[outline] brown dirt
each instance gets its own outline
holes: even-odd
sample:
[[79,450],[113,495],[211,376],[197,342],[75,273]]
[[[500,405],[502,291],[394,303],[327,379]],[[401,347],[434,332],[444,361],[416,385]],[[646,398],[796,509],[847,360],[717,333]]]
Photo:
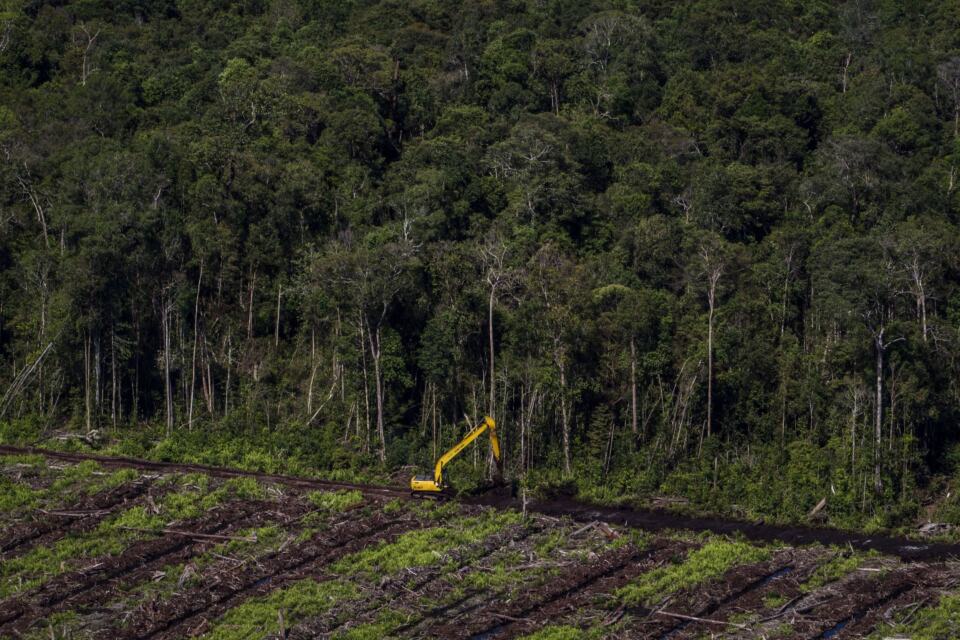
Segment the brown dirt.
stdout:
[[[849,546],[855,549],[878,552],[914,561],[943,560],[960,556],[960,544],[934,543],[902,537],[869,535],[843,530],[792,525],[773,525],[760,522],[751,523],[730,519],[684,515],[664,510],[608,507],[586,504],[569,499],[528,502],[526,509],[555,517],[567,517],[580,522],[598,521],[651,531],[673,530],[710,531],[717,534],[743,537],[760,542],[780,542],[796,546],[818,543],[825,545]],[[197,472],[220,478],[253,477],[263,482],[281,484],[302,489],[347,489],[358,490],[369,496],[390,499],[409,499],[408,488],[346,483],[224,468],[198,464],[182,464],[97,455],[51,451],[37,448],[0,445],[0,454],[21,455],[41,455],[70,462],[93,460],[108,468],[131,468],[169,473]],[[523,508],[521,502],[502,491],[492,491],[479,496],[464,499],[463,503],[498,507]]]
[[638,558],[643,553],[630,544],[604,553],[593,562],[586,564],[578,564],[565,568],[561,573],[539,589],[522,593],[515,599],[508,601],[495,600],[484,612],[469,617],[443,621],[427,630],[424,635],[428,637],[458,637],[465,638],[477,636],[493,637],[505,623],[513,618],[521,618],[530,612],[546,606],[553,602],[567,597],[571,594],[581,590],[596,581],[619,570],[628,563]]
[[693,546],[684,542],[668,540],[656,540],[622,568],[562,597],[527,612],[513,621],[507,621],[488,637],[500,639],[513,638],[532,633],[539,629],[562,620],[575,624],[594,627],[614,622],[620,613],[605,606],[603,600],[609,600],[611,594],[641,575],[667,563],[690,550]]
[[143,480],[129,483],[82,498],[46,514],[39,510],[32,513],[27,521],[16,524],[0,532],[0,561],[7,560],[23,553],[34,546],[51,544],[69,533],[89,531],[114,510],[127,507],[141,500],[151,486],[149,482]]
[[665,614],[667,613],[712,619],[712,613],[731,602],[735,601],[764,586],[783,571],[789,564],[791,549],[777,553],[768,561],[734,567],[720,578],[699,586],[692,590],[681,592],[670,596],[652,610],[643,608],[629,609],[628,613],[636,617],[627,625],[632,637],[667,639],[677,637],[694,623],[690,621]]
[[[836,632],[832,637],[838,640],[849,638],[862,638],[878,628],[894,623],[896,614],[907,615],[922,607],[935,606],[941,594],[960,584],[960,567],[951,564],[941,563],[929,566],[917,565],[901,568],[898,572],[904,575],[890,578],[890,584],[875,587],[874,592],[878,597],[866,608],[851,611],[852,607],[843,608],[848,615],[830,627]],[[844,585],[842,594],[857,589],[857,584]],[[903,577],[907,580],[908,588],[903,589]],[[844,622],[842,628],[836,628],[839,622]],[[843,599],[848,599],[850,595],[844,595]],[[891,584],[894,588],[891,596]]]
[[204,631],[210,621],[248,598],[264,594],[290,581],[306,576],[308,572],[319,573],[319,569],[347,554],[383,540],[390,541],[402,533],[422,525],[409,519],[389,519],[380,512],[366,519],[349,519],[328,531],[319,533],[304,543],[290,545],[282,550],[214,577],[197,587],[187,589],[161,601],[144,603],[135,610],[126,625],[118,630],[117,637],[125,640],[179,638],[196,635]]
[[[710,620],[729,621],[732,617],[754,613],[759,621],[778,614],[780,607],[768,608],[765,604],[765,598],[776,596],[787,605],[803,594],[800,587],[816,570],[819,565],[831,556],[830,552],[823,548],[791,549],[780,555],[785,565],[779,574],[772,575],[767,582],[713,609],[709,616]],[[674,633],[672,637],[678,640],[685,640],[703,637],[723,629],[722,625],[693,622],[686,627]],[[756,632],[752,629],[750,635]]]
[[[159,538],[134,543],[120,554],[91,561],[87,567],[58,575],[34,589],[0,602],[0,634],[22,632],[34,622],[69,607],[82,594],[183,549],[190,547],[195,539],[180,535],[165,535]],[[230,523],[248,515],[259,506],[256,502],[223,504],[203,518],[180,525],[184,530],[206,534],[216,534]]]
[[872,610],[884,607],[897,598],[908,593],[925,580],[930,569],[921,564],[904,567],[898,567],[880,574],[869,572],[857,571],[847,578],[826,586],[810,595],[804,602],[799,603],[793,614],[784,620],[793,626],[792,639],[838,638],[842,632],[847,637],[857,637],[846,635],[848,627],[858,625]]
[[[443,596],[449,588],[448,579],[459,580],[463,572],[498,551],[510,548],[521,543],[545,528],[545,523],[534,521],[524,525],[517,525],[492,535],[479,544],[455,550],[446,555],[437,565],[403,570],[397,575],[386,577],[379,583],[376,595],[348,603],[325,615],[301,623],[290,630],[288,636],[289,640],[306,640],[322,636],[338,629],[347,622],[353,626],[373,621],[378,610],[385,606],[409,612],[414,619],[410,624],[392,631],[394,635],[408,633],[424,615],[422,609],[424,600],[435,601]],[[429,617],[435,618],[442,614],[444,607],[430,609]]]

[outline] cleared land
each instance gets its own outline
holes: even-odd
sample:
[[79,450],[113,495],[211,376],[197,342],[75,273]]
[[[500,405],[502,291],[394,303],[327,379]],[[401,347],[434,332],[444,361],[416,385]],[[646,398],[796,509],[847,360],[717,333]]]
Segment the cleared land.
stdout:
[[715,534],[645,530],[532,512],[526,514],[501,506],[405,500],[402,492],[305,482],[301,484],[210,471],[185,473],[31,456],[0,455],[0,638],[318,638],[853,638],[857,637],[952,638],[960,636],[960,563],[944,558],[922,562],[838,546],[804,546],[781,542],[758,543]]

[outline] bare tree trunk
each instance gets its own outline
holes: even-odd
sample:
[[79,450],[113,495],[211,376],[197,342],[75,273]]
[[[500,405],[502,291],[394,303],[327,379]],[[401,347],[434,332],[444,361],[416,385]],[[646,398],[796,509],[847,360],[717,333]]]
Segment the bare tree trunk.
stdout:
[[571,472],[570,447],[570,427],[569,412],[567,400],[567,383],[565,369],[562,363],[562,359],[558,359],[558,364],[561,386],[561,400],[562,436],[564,460],[564,467],[565,473],[569,475]]
[[224,415],[228,415],[230,408],[229,402],[230,398],[230,394],[232,371],[232,334],[228,333],[227,340],[228,344],[227,363],[227,369],[225,386],[224,409]]
[[117,401],[118,389],[116,365],[116,339],[114,326],[112,324],[111,329],[111,421],[114,428],[116,428],[118,419],[117,408]]
[[311,373],[308,384],[307,405],[307,415],[313,415],[313,392],[316,375],[319,366],[316,361],[316,350],[315,329],[311,326]]
[[491,287],[488,303],[488,340],[489,350],[490,376],[491,384],[490,383],[488,412],[491,417],[495,416],[495,360],[494,335],[493,314],[495,301],[496,285],[491,285]]
[[276,313],[275,330],[275,349],[279,344],[279,338],[280,318],[281,306],[282,284],[278,284],[277,307]]
[[714,315],[715,293],[715,285],[711,285],[709,292],[708,336],[707,371],[707,405],[706,432],[708,437],[712,436],[713,414],[713,333],[714,327],[713,323]]
[[632,434],[636,437],[638,433],[637,393],[636,372],[636,358],[635,337],[631,336],[630,341],[631,363],[631,375],[630,379],[631,385],[631,420]]
[[376,406],[376,421],[377,433],[379,441],[379,457],[381,462],[385,462],[385,437],[383,417],[383,385],[380,367],[381,345],[381,339],[380,326],[375,329],[368,327],[368,338],[374,370],[374,383]]
[[249,294],[247,328],[247,338],[252,340],[253,334],[253,311],[255,288],[257,274],[255,270],[252,274],[249,292]]
[[195,300],[194,329],[194,337],[191,362],[191,377],[189,398],[188,421],[188,430],[192,430],[195,392],[196,372],[196,366],[198,339],[198,326],[199,302],[203,273],[203,262],[201,260]]
[[874,488],[877,493],[882,492],[881,463],[882,414],[883,365],[885,347],[883,341],[884,329],[881,328],[875,339],[876,359],[875,419],[874,476]]
[[364,389],[365,421],[365,426],[364,449],[365,452],[369,450],[370,431],[370,414],[369,387],[366,360],[366,349],[364,337],[364,321],[361,313],[358,325],[363,378]]
[[162,303],[161,319],[164,349],[163,361],[164,371],[165,407],[166,411],[166,434],[168,438],[171,437],[174,424],[173,401],[173,393],[170,370],[171,368],[171,338],[170,317],[171,305],[164,296]]
[[92,432],[92,408],[91,385],[91,339],[89,329],[86,329],[84,333],[84,384],[85,424],[87,433]]

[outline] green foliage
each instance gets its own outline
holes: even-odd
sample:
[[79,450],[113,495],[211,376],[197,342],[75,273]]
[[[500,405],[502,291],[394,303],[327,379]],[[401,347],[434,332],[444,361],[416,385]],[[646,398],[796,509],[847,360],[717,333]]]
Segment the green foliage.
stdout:
[[690,552],[680,563],[657,568],[644,574],[637,580],[617,590],[615,595],[623,604],[652,606],[670,594],[686,589],[690,589],[710,580],[718,578],[735,566],[762,561],[770,557],[770,551],[744,542],[720,540],[709,541],[701,547]]
[[[588,499],[607,502],[670,493],[686,497],[692,509],[796,521],[824,496],[829,524],[878,528],[901,526],[915,519],[926,483],[952,476],[957,441],[960,307],[958,151],[958,42],[954,5],[918,0],[906,10],[881,2],[851,8],[843,3],[596,2],[402,3],[215,3],[128,3],[110,12],[86,2],[33,4],[6,0],[0,7],[0,357],[0,442],[54,446],[359,481],[387,481],[397,467],[428,467],[462,429],[450,423],[489,410],[503,423],[508,476],[527,476],[527,487],[573,488]],[[449,468],[465,491],[488,481],[491,469],[468,453]]]
[[[92,531],[69,535],[48,546],[33,547],[25,554],[11,559],[0,566],[0,597],[6,597],[40,584],[51,576],[76,567],[78,562],[107,555],[118,555],[131,543],[176,521],[200,517],[210,509],[228,499],[252,499],[265,497],[263,488],[250,478],[230,479],[211,491],[209,477],[198,474],[189,474],[167,480],[178,485],[158,502],[158,514],[141,505],[122,510],[104,519]],[[59,481],[64,479],[66,487],[93,481],[97,466],[84,464],[65,468],[62,476],[53,486],[60,486]]]
[[532,634],[521,636],[522,640],[583,640],[592,636],[577,627],[559,626],[548,626]]
[[338,513],[342,512],[362,503],[364,499],[362,493],[356,490],[343,490],[339,491],[313,491],[306,494],[307,500],[317,508],[327,512]]
[[818,567],[810,577],[801,585],[801,589],[808,592],[815,590],[829,583],[837,580],[857,570],[863,563],[867,556],[863,554],[851,553],[843,553],[837,555]]
[[292,625],[304,619],[324,613],[340,602],[359,596],[356,587],[349,583],[337,580],[320,582],[308,577],[271,592],[268,596],[248,600],[230,610],[206,633],[201,637],[210,640],[223,640],[275,633],[279,631],[279,616],[281,613],[286,625]]
[[934,606],[921,609],[907,622],[895,625],[893,629],[887,629],[879,630],[869,637],[878,640],[882,637],[907,637],[917,640],[947,640],[957,637],[960,632],[960,596],[945,593]]
[[406,568],[429,566],[444,562],[444,554],[450,550],[477,543],[505,527],[520,523],[520,515],[511,511],[499,513],[491,510],[479,516],[453,519],[442,526],[404,533],[391,543],[381,543],[344,557],[331,566],[332,571],[342,574],[390,575]]
[[389,631],[404,624],[410,619],[401,612],[388,609],[380,612],[374,622],[363,624],[343,630],[337,632],[333,637],[342,640],[379,640],[390,637]]

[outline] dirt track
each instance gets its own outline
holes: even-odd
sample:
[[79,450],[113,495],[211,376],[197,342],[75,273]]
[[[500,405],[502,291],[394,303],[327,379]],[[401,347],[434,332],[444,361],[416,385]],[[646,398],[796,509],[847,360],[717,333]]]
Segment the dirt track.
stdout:
[[[794,545],[820,544],[849,546],[861,551],[875,551],[907,560],[920,561],[943,560],[960,557],[960,544],[932,543],[901,537],[865,534],[835,529],[747,522],[730,519],[688,516],[662,510],[647,510],[604,507],[581,503],[573,500],[528,501],[526,509],[555,517],[566,516],[578,522],[599,521],[649,531],[676,530],[707,531],[722,535],[738,535],[757,542],[782,542]],[[327,490],[354,489],[372,497],[409,499],[409,491],[405,488],[339,482],[216,467],[199,464],[183,464],[87,454],[59,452],[29,447],[0,446],[0,454],[34,454],[71,462],[93,460],[109,468],[130,468],[161,472],[197,472],[220,478],[251,477],[263,482],[270,482],[297,488]],[[463,500],[469,504],[521,509],[523,505],[517,499],[492,493]]]
[[[9,532],[16,544],[6,550],[15,564],[20,558],[41,557],[59,543],[118,533],[97,527],[131,512],[162,513],[168,497],[174,504],[190,496],[219,496],[217,502],[124,541],[122,546],[66,559],[18,588],[12,564],[0,565],[0,638],[174,640],[213,633],[214,638],[517,638],[554,626],[604,630],[603,637],[693,640],[702,637],[791,639],[861,638],[899,617],[933,606],[960,583],[960,562],[920,562],[888,556],[851,556],[849,549],[779,543],[756,546],[730,542],[729,537],[632,531],[622,521],[644,530],[649,513],[598,509],[564,501],[536,505],[527,519],[508,509],[391,499],[408,497],[405,490],[215,469],[213,478],[256,477],[261,483],[203,482],[182,473],[199,467],[93,457],[106,467],[134,467],[150,473],[122,476],[119,486],[95,483],[111,474],[88,475],[93,490],[48,494],[0,520],[0,539]],[[702,572],[702,578],[683,586],[670,580],[642,600],[629,600],[622,593],[663,571]],[[33,464],[46,476],[27,479],[39,489],[71,465]],[[735,557],[728,563],[712,549],[740,547],[762,553]],[[347,589],[338,596],[309,594],[298,599],[285,595],[298,589]],[[658,515],[649,528],[678,527],[674,513]],[[691,558],[706,552],[721,567],[707,572]],[[261,493],[237,495],[227,487],[256,484]],[[509,496],[473,499],[498,506],[514,506]],[[350,497],[350,503],[332,509],[321,499]],[[244,631],[243,615],[266,611]],[[2,468],[18,479],[20,461]],[[807,530],[829,536],[848,535],[824,530]],[[65,453],[71,462],[92,458]]]

